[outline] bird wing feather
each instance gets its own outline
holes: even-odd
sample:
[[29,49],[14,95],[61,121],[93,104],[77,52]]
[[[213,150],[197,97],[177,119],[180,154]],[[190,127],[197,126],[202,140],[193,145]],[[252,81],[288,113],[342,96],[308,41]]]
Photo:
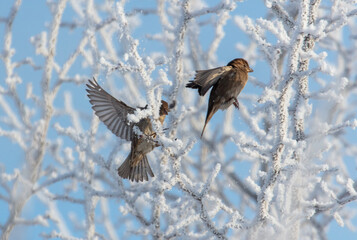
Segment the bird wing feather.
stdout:
[[213,68],[215,69],[201,70],[197,70],[195,76],[194,83],[201,87],[199,89],[199,93],[201,96],[205,95],[208,90],[215,84],[216,84],[219,79],[223,77],[226,73],[232,69],[232,67],[230,66],[222,66],[224,67]]
[[93,109],[95,113],[104,124],[117,136],[123,139],[130,141],[133,136],[133,129],[134,123],[128,121],[127,116],[129,114],[134,114],[135,109],[127,105],[123,102],[118,100],[112,96],[101,87],[93,77],[93,81],[89,80],[89,84],[86,84],[87,88],[88,96]]

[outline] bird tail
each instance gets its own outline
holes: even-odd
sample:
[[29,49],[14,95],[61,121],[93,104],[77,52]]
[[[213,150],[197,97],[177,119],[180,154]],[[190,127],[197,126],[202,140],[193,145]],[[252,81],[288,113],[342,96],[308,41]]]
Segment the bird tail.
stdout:
[[206,117],[205,123],[201,134],[201,139],[203,135],[205,130],[206,126],[215,113],[216,113],[218,109],[214,104],[213,106],[209,106]]
[[[139,157],[143,159],[137,160],[132,159],[132,152],[130,152],[128,156],[121,166],[118,169],[118,175],[124,179],[128,179],[131,181],[137,181],[135,182],[144,181],[148,181],[148,175],[149,175],[154,178],[154,175],[150,166],[147,159],[146,155],[141,155],[136,157]],[[133,161],[134,162],[138,163],[134,166],[132,166]]]
[[204,132],[207,124],[207,120],[206,120],[201,134],[201,140],[203,136],[203,134]]
[[186,84],[186,88],[189,88],[196,89],[200,87],[200,85],[199,85],[193,81],[188,81],[190,82]]

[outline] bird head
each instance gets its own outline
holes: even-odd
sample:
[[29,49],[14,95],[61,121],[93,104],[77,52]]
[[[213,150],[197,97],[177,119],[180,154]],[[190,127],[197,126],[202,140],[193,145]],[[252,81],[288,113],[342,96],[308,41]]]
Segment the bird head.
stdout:
[[240,69],[247,72],[253,72],[253,69],[250,68],[248,63],[245,59],[239,58],[237,58],[233,60],[228,63],[227,66],[232,66],[234,68]]
[[159,114],[160,115],[159,119],[161,123],[162,125],[166,116],[170,110],[167,102],[163,100],[161,100],[161,104]]
[[159,111],[160,116],[163,115],[168,115],[169,110],[170,112],[168,104],[166,101],[162,100],[161,99],[160,113]]

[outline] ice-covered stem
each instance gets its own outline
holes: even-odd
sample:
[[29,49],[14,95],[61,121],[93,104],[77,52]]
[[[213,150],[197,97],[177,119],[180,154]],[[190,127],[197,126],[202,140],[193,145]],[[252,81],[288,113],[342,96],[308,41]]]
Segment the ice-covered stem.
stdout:
[[291,29],[294,27],[294,22],[295,22],[281,6],[275,0],[272,4],[271,8],[274,13],[275,13],[278,18],[279,19],[287,26]]
[[[348,186],[346,186],[346,190],[344,191],[336,197],[337,198],[332,201],[333,202],[329,201],[327,203],[319,202],[315,201],[317,200],[313,200],[310,204],[309,208],[312,208],[314,212],[313,211],[314,216],[311,219],[311,220],[317,229],[322,228],[322,226],[327,226],[329,222],[333,220],[335,218],[331,215],[334,213],[337,213],[343,206],[353,201],[357,201],[356,189],[357,191],[357,182],[350,179],[348,180],[351,180],[346,182],[351,184]],[[317,220],[318,218],[323,220],[322,222]],[[325,215],[322,218],[321,215]],[[342,218],[341,221],[343,221]]]
[[281,95],[278,101],[277,109],[278,113],[278,120],[277,124],[278,128],[278,135],[277,142],[272,154],[272,164],[268,172],[261,192],[258,196],[259,212],[259,220],[264,221],[269,217],[269,209],[271,198],[270,196],[275,186],[276,181],[280,173],[281,163],[281,158],[285,148],[285,142],[288,130],[289,114],[288,109],[291,98],[291,87],[295,78],[294,76],[298,68],[299,58],[303,40],[302,31],[303,27],[307,25],[309,7],[308,0],[304,0],[301,4],[298,21],[297,22],[298,25],[292,35],[293,43],[291,46],[291,50],[288,55],[288,71],[285,76],[283,81]]
[[40,168],[42,163],[42,159],[46,149],[46,138],[49,125],[51,119],[53,114],[53,101],[56,95],[51,92],[50,83],[52,72],[54,65],[54,60],[59,29],[63,12],[65,8],[67,0],[61,0],[58,4],[53,18],[48,46],[49,53],[46,59],[42,81],[42,92],[43,98],[42,121],[38,125],[36,130],[39,134],[35,138],[31,147],[32,151],[27,155],[29,165],[32,165],[30,169],[31,176],[30,178],[33,183],[37,180]]
[[88,188],[91,186],[84,186],[85,196],[86,200],[85,198],[84,204],[86,219],[86,238],[89,239],[93,239],[95,235],[95,221],[94,223],[95,214],[94,210],[95,210],[96,203],[98,200],[98,198],[94,196],[91,195]]
[[[150,65],[147,67],[138,51],[139,41],[131,36],[128,25],[127,17],[125,13],[123,4],[126,2],[125,1],[116,4],[117,17],[119,24],[120,34],[119,39],[125,48],[129,48],[128,53],[135,65],[138,69],[138,73],[145,87],[147,97],[148,105],[154,109],[158,114],[159,105],[156,97],[160,99],[162,90],[158,90],[158,92],[154,93],[155,88],[153,84],[152,78],[150,76],[151,72],[155,69],[150,69]],[[156,132],[162,127],[153,117],[153,127]]]
[[225,232],[219,231],[212,222],[209,217],[206,209],[203,204],[202,199],[199,200],[200,208],[200,212],[201,210],[200,217],[203,222],[207,227],[212,234],[219,239],[227,239],[226,235],[225,237]]
[[[15,53],[15,49],[12,49],[12,28],[14,20],[20,7],[22,3],[22,0],[17,0],[12,7],[8,17],[5,22],[6,22],[5,27],[4,41],[3,56],[1,56],[4,62],[6,74],[6,82],[9,87],[9,94],[13,99],[19,112],[21,117],[22,123],[24,123],[27,128],[31,128],[31,124],[28,117],[26,113],[25,106],[18,95],[16,88],[16,84],[19,83],[18,78],[14,73],[14,71],[16,64],[12,62],[12,58]],[[14,118],[16,116],[11,116]]]
[[[216,22],[215,23],[215,35],[213,40],[211,43],[210,47],[208,47],[208,52],[205,57],[205,58],[208,62],[208,66],[210,67],[210,63],[216,63],[216,57],[215,55],[220,43],[224,37],[225,36],[225,32],[223,31],[223,27],[225,26],[227,21],[230,17],[229,12],[234,10],[236,6],[235,2],[222,1],[222,2],[217,3],[217,5],[212,7],[204,8],[197,11],[191,13],[192,18],[197,18],[200,16],[208,14],[216,13],[218,18]],[[197,48],[197,44],[195,44],[194,48]],[[191,48],[191,52],[192,50],[194,51],[195,50]]]
[[236,5],[237,4],[233,1],[229,3],[228,1],[224,1],[217,3],[217,5],[216,6],[203,8],[193,13],[192,12],[192,17],[195,18],[204,15],[212,13],[218,13],[222,11],[232,11],[235,9]]
[[153,221],[154,228],[153,237],[156,239],[162,239],[162,233],[160,229],[160,220],[162,203],[165,201],[164,190],[161,184],[161,186],[156,185],[158,189],[156,189],[154,199],[156,200],[154,204],[153,211]]
[[79,178],[82,187],[84,191],[84,199],[75,199],[62,194],[57,196],[52,200],[62,200],[80,204],[85,210],[85,221],[86,238],[91,239],[96,235],[95,212],[96,205],[99,198],[97,197],[112,198],[121,198],[127,203],[127,211],[131,213],[143,226],[148,227],[151,223],[147,221],[140,211],[135,205],[135,201],[136,197],[129,196],[128,192],[124,187],[122,181],[118,181],[119,185],[115,184],[114,187],[118,190],[111,193],[107,191],[95,191],[89,181],[93,181],[93,163],[88,168],[88,165],[93,161],[101,168],[109,172],[112,179],[118,178],[116,170],[109,167],[101,156],[92,152],[91,145],[87,143],[84,135],[79,133],[74,129],[70,127],[66,128],[62,128],[59,124],[55,124],[55,128],[58,133],[62,135],[65,135],[72,139],[78,147],[78,151],[80,151],[83,159],[86,161],[85,167],[82,159],[81,168],[88,173],[84,173],[87,179],[83,179],[83,177],[77,175],[73,178]]
[[119,23],[120,30],[121,30],[119,38],[120,38],[120,41],[123,41],[123,44],[129,46],[128,50],[131,57],[138,68],[138,72],[145,86],[147,91],[149,104],[152,106],[154,102],[153,96],[151,96],[150,91],[151,93],[150,87],[152,83],[152,80],[147,70],[146,69],[145,64],[137,49],[139,44],[138,40],[134,39],[130,34],[130,31],[129,31],[127,18],[124,11],[124,5],[123,7],[124,2],[122,3],[117,3],[116,5],[117,15],[117,19]]
[[252,201],[256,201],[257,199],[257,194],[247,186],[246,185],[241,179],[232,172],[228,173],[226,173],[232,180],[237,186],[244,194],[244,195],[249,197]]
[[230,17],[228,13],[227,12],[223,12],[217,22],[214,40],[212,42],[209,48],[206,59],[211,61],[212,62],[216,59],[215,55],[217,50],[220,45],[219,45],[224,37],[225,35],[223,28]]
[[63,65],[59,74],[59,76],[54,88],[54,92],[57,92],[62,82],[66,81],[66,77],[68,72],[73,65],[73,64],[81,53],[82,53],[84,48],[87,44],[88,42],[88,38],[92,37],[87,33],[86,35],[85,33],[80,42],[76,48],[76,49]]
[[[304,125],[305,114],[300,113],[301,109],[299,108],[307,107],[308,101],[307,97],[308,89],[308,76],[299,77],[298,82],[298,88],[297,95],[294,108],[293,107],[294,117],[295,137],[297,141],[305,140]],[[301,26],[302,30],[308,26],[314,24],[316,17],[316,12],[320,4],[321,0],[315,0],[309,3],[305,2],[302,3],[302,7],[308,16],[304,15],[303,21],[301,21],[303,25]],[[314,37],[310,34],[305,34],[303,43],[301,51],[305,54],[309,53],[314,47],[315,41]],[[304,72],[308,70],[309,66],[310,58],[305,58],[303,59],[299,58],[298,71],[300,72]]]
[[201,208],[200,209],[201,211],[200,216],[202,220],[206,225],[215,236],[221,239],[226,239],[225,234],[225,232],[220,231],[217,229],[216,228],[210,219],[207,212],[206,208],[205,208],[202,200],[208,193],[208,191],[212,183],[215,179],[221,167],[221,165],[220,164],[216,164],[216,165],[206,182],[201,193],[200,192],[199,203]]
[[[305,139],[305,120],[306,114],[305,109],[307,109],[308,101],[307,97],[308,89],[308,76],[306,75],[299,78],[297,83],[298,87],[297,91],[297,95],[295,98],[295,103],[293,107],[294,118],[293,118],[295,133],[295,138],[297,141],[301,141]],[[298,27],[303,35],[304,28],[315,23],[316,13],[320,3],[320,0],[312,0],[310,1],[302,1],[301,5],[300,26]],[[301,48],[301,52],[306,55],[314,48],[315,42],[314,37],[310,34],[305,34],[303,42]],[[301,190],[297,187],[293,186],[292,192],[292,196],[291,207],[294,209],[300,209]],[[310,59],[306,58],[302,59],[300,55],[298,65],[298,70],[300,73],[308,70],[309,68]],[[296,223],[292,225],[290,236],[292,238],[298,238],[300,229],[300,223]],[[300,161],[300,156],[294,153],[296,161]]]
[[189,13],[189,4],[190,0],[185,0],[182,4],[182,20],[179,22],[182,23],[178,26],[177,35],[178,35],[176,47],[176,51],[174,60],[175,68],[175,74],[176,76],[174,82],[173,90],[170,99],[171,102],[176,101],[179,89],[182,87],[183,80],[184,82],[183,75],[183,55],[185,39],[185,35],[187,28],[188,23],[192,17]]
[[[298,78],[297,96],[295,98],[295,103],[293,107],[293,111],[294,115],[293,118],[295,133],[295,137],[296,141],[301,141],[305,139],[305,118],[307,113],[303,109],[307,109],[308,101],[307,97],[308,91],[308,77],[310,77],[306,75]],[[309,1],[303,1],[301,5],[301,15],[300,20],[301,24],[299,27],[302,33],[306,27],[315,23],[317,8],[318,10],[321,0],[311,0]],[[307,56],[309,52],[313,50],[315,43],[314,35],[309,34],[305,34],[303,42],[300,50],[303,54]],[[300,209],[301,190],[297,187],[293,185],[291,207],[294,209]],[[304,58],[304,59],[300,56],[298,64],[298,72],[306,72],[309,68],[310,58]],[[292,227],[292,233],[290,234],[295,234],[295,236],[289,236],[297,238],[299,235],[300,227],[300,223],[295,223]],[[300,161],[300,157],[298,154],[294,154],[296,161]]]
[[[22,0],[17,0],[14,4],[12,8],[9,16],[7,20],[6,25],[4,41],[4,55],[3,57],[5,65],[8,80],[11,91],[15,92],[15,81],[10,80],[13,74],[13,65],[11,62],[11,58],[13,54],[11,50],[12,38],[12,25],[16,15],[21,5]],[[9,199],[9,205],[12,205],[10,209],[11,209],[10,213],[6,221],[2,227],[1,225],[2,232],[1,239],[8,239],[10,234],[16,223],[16,219],[21,213],[24,203],[25,203],[23,199]],[[15,184],[15,189],[11,190],[16,193],[17,189]],[[17,95],[11,95],[16,99],[18,99]],[[12,194],[12,198],[15,196]],[[18,177],[17,180],[18,182]]]
[[349,12],[341,15],[337,17],[332,19],[330,18],[327,19],[328,23],[328,25],[325,32],[326,34],[340,29],[347,23],[346,21],[346,17],[349,18],[353,17],[357,15],[357,9],[354,9]]
[[[24,175],[29,183],[30,184],[34,184],[38,179],[43,159],[46,149],[46,140],[49,123],[52,117],[53,110],[52,107],[54,96],[50,91],[49,87],[53,65],[56,45],[59,27],[67,0],[62,0],[58,3],[51,27],[51,32],[49,46],[49,54],[46,60],[42,82],[43,106],[42,118],[35,127],[34,134],[34,138],[32,141],[29,152],[26,155],[26,165]],[[10,214],[3,228],[2,239],[8,239],[9,235],[16,224],[15,220],[21,213],[24,205],[32,194],[32,186],[28,186],[24,187],[18,180],[14,185],[12,192],[12,204]],[[22,1],[16,1],[14,9],[19,9],[18,8]],[[15,17],[17,11],[14,10],[12,16]],[[7,40],[11,40],[11,38]]]
[[[212,182],[213,182],[217,175],[220,169],[220,166],[221,165],[217,164],[207,181],[201,193],[196,192],[188,186],[185,183],[182,178],[180,168],[180,160],[182,156],[180,156],[174,155],[176,156],[171,156],[171,160],[173,161],[173,168],[175,173],[175,177],[178,184],[179,189],[180,189],[188,194],[188,196],[192,197],[192,199],[196,200],[200,207],[200,217],[202,221],[207,227],[210,232],[215,236],[220,239],[226,239],[225,232],[219,231],[212,222],[209,217],[206,208],[205,208],[203,203],[203,199],[208,196],[208,190]],[[183,151],[181,154],[185,154]]]

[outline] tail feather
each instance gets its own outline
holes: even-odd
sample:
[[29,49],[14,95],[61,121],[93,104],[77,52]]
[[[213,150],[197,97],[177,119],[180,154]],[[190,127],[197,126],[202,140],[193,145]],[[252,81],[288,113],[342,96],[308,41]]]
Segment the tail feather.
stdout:
[[136,166],[132,166],[131,163],[132,153],[130,152],[128,156],[121,166],[118,169],[118,175],[124,179],[129,179],[130,181],[134,181],[139,182],[148,181],[148,176],[149,174],[151,177],[155,177],[150,166],[147,159],[146,155],[143,155],[141,160],[140,160]]
[[206,91],[205,89],[203,93],[202,90],[203,87],[196,82],[194,81],[188,81],[190,82],[186,84],[186,88],[198,89],[198,92],[200,96],[204,96],[207,91],[209,88],[209,86],[207,90]]
[[128,156],[122,164],[118,169],[118,175],[124,179],[128,179],[129,177],[129,175],[131,171],[130,161],[131,157],[131,151]]
[[[154,174],[148,162],[148,160],[146,156],[144,156],[143,163],[144,168],[143,168],[146,175],[147,176],[148,173],[151,176],[149,177],[154,177]],[[148,177],[146,177],[146,181],[147,179],[148,181]]]
[[188,81],[190,82],[186,84],[186,88],[190,88],[195,89],[200,88],[200,84],[199,86],[196,82],[192,81]]
[[130,178],[128,178],[132,181],[134,181],[138,182],[138,173],[139,165],[135,166],[135,167],[131,169],[130,176]]
[[144,167],[145,162],[143,161],[145,161],[144,157],[140,163],[140,172],[139,170],[140,174],[140,181],[144,181],[142,180],[148,181],[148,176],[145,170],[145,165]]
[[214,105],[212,106],[213,105],[209,105],[206,117],[205,123],[201,134],[201,139],[203,135],[206,127],[208,123],[213,116],[217,111],[218,109],[217,105],[212,104]]
[[205,130],[207,123],[208,123],[206,119],[202,132],[201,133],[201,139],[203,136],[203,134]]

